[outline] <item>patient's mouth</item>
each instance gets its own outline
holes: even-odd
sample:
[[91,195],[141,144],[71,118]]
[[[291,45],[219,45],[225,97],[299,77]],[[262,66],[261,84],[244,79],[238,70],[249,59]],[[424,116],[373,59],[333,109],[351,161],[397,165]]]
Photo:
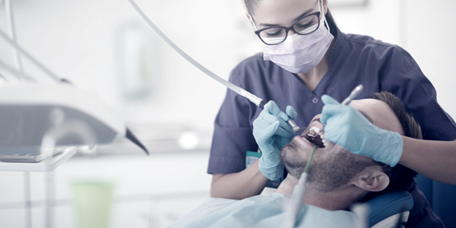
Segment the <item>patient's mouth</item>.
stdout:
[[322,139],[319,128],[315,126],[314,126],[310,128],[308,132],[303,132],[305,133],[301,136],[309,142],[314,144],[320,148],[324,148],[325,146],[325,144],[324,139]]

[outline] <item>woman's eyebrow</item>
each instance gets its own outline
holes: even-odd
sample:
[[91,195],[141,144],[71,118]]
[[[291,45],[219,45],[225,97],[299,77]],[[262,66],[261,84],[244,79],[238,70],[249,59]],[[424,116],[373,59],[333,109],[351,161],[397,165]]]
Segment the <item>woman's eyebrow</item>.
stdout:
[[[315,9],[310,9],[306,11],[299,16],[295,19],[292,21],[295,22],[301,19],[314,10]],[[261,23],[259,24],[260,26],[269,27],[281,26],[283,25],[277,24]]]
[[293,22],[295,22],[301,19],[309,14],[311,13],[309,12],[311,12],[315,9],[310,9],[306,11],[295,19]]

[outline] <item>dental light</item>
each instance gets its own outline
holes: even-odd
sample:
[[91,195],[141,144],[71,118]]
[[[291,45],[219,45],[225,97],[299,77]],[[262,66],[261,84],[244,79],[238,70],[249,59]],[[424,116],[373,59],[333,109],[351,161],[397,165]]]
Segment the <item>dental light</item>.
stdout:
[[109,144],[117,137],[125,137],[141,148],[148,154],[147,150],[118,117],[93,93],[79,89],[66,80],[59,77],[33,57],[0,29],[0,37],[4,40],[19,53],[44,72],[52,79],[53,83],[44,85],[36,83],[33,77],[24,72],[20,64],[16,64],[16,69],[0,60],[0,67],[11,75],[2,75],[5,83],[0,86],[0,161],[29,162],[38,162],[45,159],[53,153],[45,156],[41,152],[41,147],[45,138],[53,140],[52,145],[56,147],[63,146],[93,146],[97,144]]

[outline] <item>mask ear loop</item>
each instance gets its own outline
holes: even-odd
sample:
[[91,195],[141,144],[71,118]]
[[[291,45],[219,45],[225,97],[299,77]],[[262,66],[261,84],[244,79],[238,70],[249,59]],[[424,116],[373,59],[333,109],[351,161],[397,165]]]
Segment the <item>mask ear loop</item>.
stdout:
[[329,24],[328,23],[326,19],[325,12],[324,14],[324,9],[323,0],[320,0],[320,1],[321,12],[323,12],[324,24],[326,24],[327,30],[328,28],[329,33],[331,33]]
[[248,9],[246,5],[244,0],[242,0],[242,5],[243,3],[244,9],[245,9],[249,19],[255,30],[255,31],[259,29],[257,28],[252,16],[249,14]]
[[255,31],[259,29],[257,28],[252,16],[248,13],[247,14],[249,19],[255,30]]

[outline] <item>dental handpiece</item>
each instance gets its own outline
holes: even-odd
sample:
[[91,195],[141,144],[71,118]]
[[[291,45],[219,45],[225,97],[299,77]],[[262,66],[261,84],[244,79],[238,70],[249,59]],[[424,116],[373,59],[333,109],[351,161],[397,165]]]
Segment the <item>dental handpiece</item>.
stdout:
[[[292,128],[293,132],[295,133],[299,132],[300,128],[290,116],[287,122]],[[262,109],[264,109],[264,104],[265,106],[267,102],[266,102],[263,100],[261,100],[260,104],[257,106],[260,107]],[[257,97],[255,95],[251,94],[249,95]],[[258,99],[260,99],[259,97]]]
[[289,119],[287,122],[292,128],[294,133],[297,133],[300,129],[300,128],[295,122],[295,121],[290,118]]
[[[262,109],[267,102],[242,88],[231,83],[225,80],[209,70],[191,57],[170,40],[153,22],[149,19],[133,0],[128,0],[131,5],[139,15],[157,34],[161,38],[173,49],[180,55],[185,59],[204,73],[225,86],[229,89],[238,94],[246,98],[256,105]],[[296,133],[301,129],[290,117],[287,122],[292,128],[294,133]]]

